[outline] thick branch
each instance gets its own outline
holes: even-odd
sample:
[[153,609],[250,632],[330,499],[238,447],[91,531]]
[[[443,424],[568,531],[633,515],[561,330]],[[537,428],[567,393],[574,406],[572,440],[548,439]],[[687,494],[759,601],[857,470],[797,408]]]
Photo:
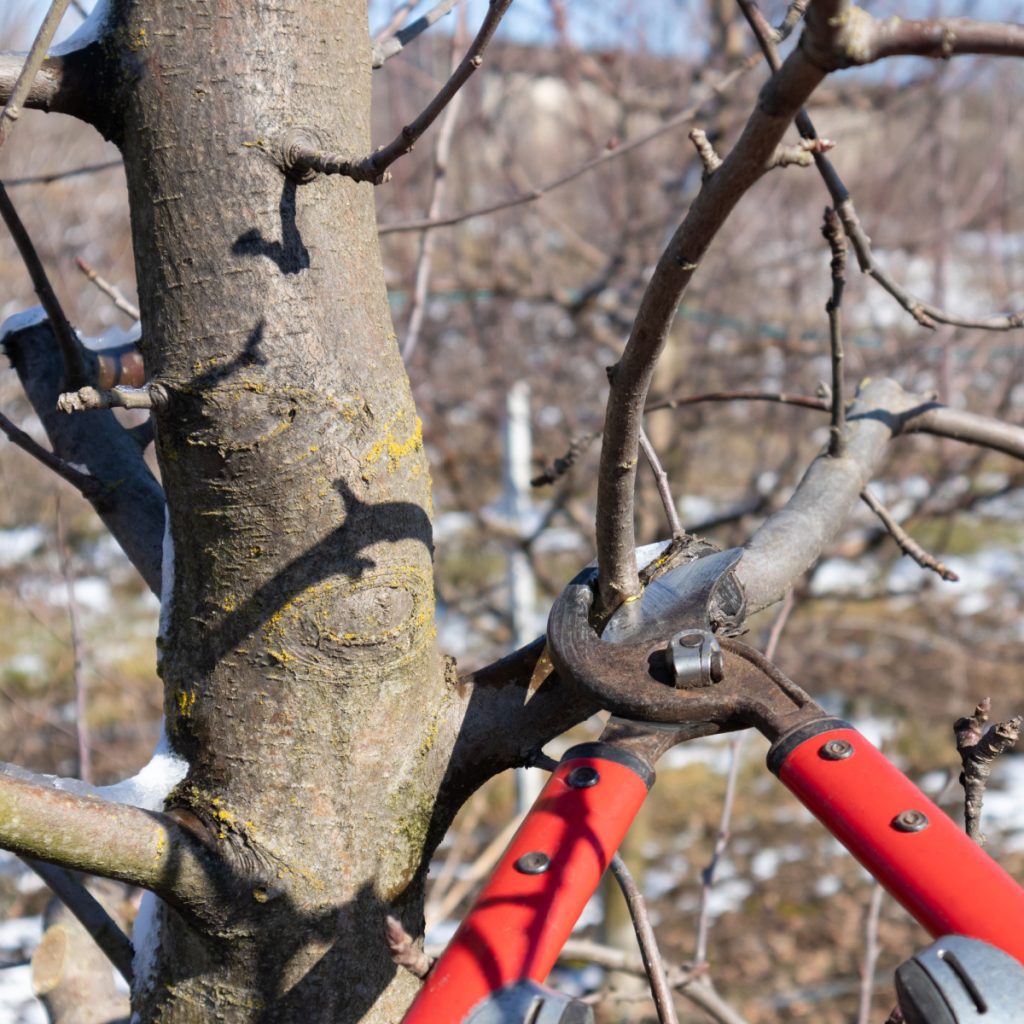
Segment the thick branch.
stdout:
[[[112,113],[104,109],[97,86],[98,61],[100,56],[98,45],[58,56],[49,56],[44,59],[23,102],[24,108],[68,114],[91,124],[99,124]],[[25,54],[0,53],[0,101],[6,101],[13,93],[18,76],[24,64]]]
[[[48,323],[44,319],[20,329],[11,329],[1,343],[48,435],[54,454],[78,472],[86,471],[98,485],[94,491],[85,495],[155,594],[159,594],[165,507],[163,492],[145,462],[140,446],[110,411],[98,410],[70,417],[56,411],[63,373],[60,355]],[[86,358],[98,362],[98,354],[89,351]]]
[[853,66],[861,66],[896,56],[915,56],[945,60],[958,55],[1024,56],[1024,26],[1012,23],[984,22],[966,18],[937,18],[922,20],[905,20],[895,17],[876,19],[860,7],[851,6],[833,50],[825,56],[825,69],[830,71]]
[[184,910],[220,896],[213,879],[218,863],[191,833],[169,816],[36,785],[14,778],[0,767],[0,847],[26,857],[133,884],[150,890]]
[[880,466],[892,437],[899,432],[903,415],[922,403],[891,380],[878,380],[865,386],[850,407],[847,424],[847,447],[843,457],[819,456],[810,466],[790,500],[783,508],[768,519],[746,543],[744,556],[736,572],[746,591],[748,614],[779,600],[794,581],[815,561],[844,524],[868,482]]
[[21,108],[32,89],[32,85],[41,66],[54,35],[66,10],[70,0],[53,0],[42,22],[28,54],[0,113],[0,148],[2,148],[21,113]]
[[627,346],[613,376],[607,410],[598,489],[597,535],[602,601],[609,608],[638,593],[639,586],[634,555],[635,543],[633,505],[640,421],[655,364],[664,346],[678,305],[703,255],[738,201],[758,179],[795,114],[825,75],[806,58],[803,47],[796,49],[762,91],[759,101],[735,147],[706,182],[659,260],[642,301]]

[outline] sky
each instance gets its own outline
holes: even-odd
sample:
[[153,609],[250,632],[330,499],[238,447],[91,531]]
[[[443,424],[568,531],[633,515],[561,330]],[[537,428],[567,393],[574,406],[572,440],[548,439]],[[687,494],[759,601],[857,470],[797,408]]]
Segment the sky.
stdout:
[[[586,48],[609,49],[632,43],[662,54],[694,54],[701,35],[701,0],[561,0],[568,13],[573,44]],[[980,18],[1020,20],[1024,13],[1024,0],[882,0],[865,0],[862,5],[878,17],[899,14],[905,17],[923,17],[938,13],[949,15],[964,14]],[[554,37],[550,0],[515,0],[502,27],[503,34],[520,42],[550,42]],[[26,46],[48,5],[48,0],[2,0],[0,12],[0,35],[7,37],[9,26],[25,26],[11,45]],[[370,0],[371,28],[379,27],[401,0]],[[67,12],[56,39],[69,35],[82,22],[73,5]],[[487,0],[469,0],[471,24],[479,22]],[[762,0],[763,7],[775,18],[785,7],[783,0]],[[426,0],[417,5],[417,11],[429,9],[436,0]],[[83,8],[91,8],[95,0],[81,0]],[[453,21],[448,17],[437,27],[445,31],[444,21]]]

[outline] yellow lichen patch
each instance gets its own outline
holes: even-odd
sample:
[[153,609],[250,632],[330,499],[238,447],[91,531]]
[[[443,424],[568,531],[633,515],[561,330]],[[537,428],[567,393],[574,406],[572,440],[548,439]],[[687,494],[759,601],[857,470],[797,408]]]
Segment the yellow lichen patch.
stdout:
[[228,594],[220,601],[220,606],[225,612],[230,613],[234,612],[237,608],[237,600],[234,595]]
[[[403,439],[397,439],[392,430],[388,429],[383,439],[377,442],[370,448],[363,461],[365,470],[370,470],[378,463],[385,465],[388,472],[395,472],[406,457],[423,449],[422,421],[416,416],[412,432]],[[364,472],[364,480],[369,478]]]
[[181,717],[189,717],[196,702],[196,692],[193,690],[177,690],[174,695]]

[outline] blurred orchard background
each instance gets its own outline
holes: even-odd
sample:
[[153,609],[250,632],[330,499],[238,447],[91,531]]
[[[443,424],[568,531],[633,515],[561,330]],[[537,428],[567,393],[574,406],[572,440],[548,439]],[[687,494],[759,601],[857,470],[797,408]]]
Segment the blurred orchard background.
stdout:
[[[542,632],[549,603],[592,555],[595,482],[606,368],[618,358],[649,271],[700,181],[701,165],[686,133],[699,126],[723,152],[738,132],[767,73],[737,6],[727,0],[518,0],[504,29],[443,129],[395,167],[395,184],[377,194],[381,241],[393,307],[432,461],[441,646],[469,669]],[[1022,586],[1024,469],[1008,456],[919,435],[901,439],[874,490],[911,536],[960,578],[947,583],[906,557],[867,507],[795,591],[775,660],[834,712],[851,719],[957,817],[962,803],[951,724],[988,694],[1000,719],[1024,709]],[[891,971],[927,938],[763,769],[764,741],[756,736],[699,741],[670,753],[626,851],[646,891],[665,957],[675,965],[705,961],[739,1021],[883,1022],[893,1002]],[[652,390],[653,402],[725,392],[730,399],[665,408],[646,418],[685,526],[729,547],[785,500],[828,434],[827,415],[811,409],[736,396],[748,392],[813,395],[828,375],[829,254],[819,226],[827,196],[812,167],[772,170],[728,222],[691,286]],[[809,110],[852,194],[880,265],[913,294],[969,318],[1024,306],[1023,79],[1015,63],[964,58],[951,65],[910,59],[830,76]],[[3,759],[37,770],[115,782],[144,765],[157,738],[162,702],[153,657],[158,605],[82,498],[6,441],[0,445],[0,744]],[[0,169],[72,321],[88,337],[132,327],[132,319],[76,267],[80,259],[134,301],[127,198],[116,149],[74,119],[27,111]],[[844,306],[848,379],[886,375],[950,404],[1020,423],[1024,383],[1020,333],[920,325],[851,260]],[[446,939],[517,815],[517,783],[503,776],[471,799],[438,855],[428,913],[430,943]],[[45,1021],[27,981],[46,892],[14,857],[0,853],[0,1022]],[[458,10],[374,75],[380,140],[449,75]],[[996,767],[983,822],[993,854],[1024,878],[1024,758],[1008,754]],[[651,1004],[626,976],[569,962],[559,980],[578,991],[615,985],[603,1021],[653,1021]],[[0,322],[37,302],[12,242],[0,236]],[[43,9],[27,0],[11,0],[0,11],[0,48],[26,49]],[[588,907],[579,936],[617,946],[627,925],[613,895]],[[46,439],[6,361],[0,361],[0,408],[35,439]],[[646,543],[668,535],[653,478],[641,472],[638,536]],[[871,13],[935,14],[941,5],[880,0]],[[752,620],[749,640],[763,647],[778,607]],[[374,3],[371,30],[384,29],[396,10]],[[529,485],[566,456],[553,482]],[[771,2],[764,10],[777,24],[785,7]],[[81,22],[73,5],[61,32]],[[452,219],[424,233],[418,221]],[[684,1003],[684,1019],[706,1019]],[[570,738],[597,734],[591,722]]]

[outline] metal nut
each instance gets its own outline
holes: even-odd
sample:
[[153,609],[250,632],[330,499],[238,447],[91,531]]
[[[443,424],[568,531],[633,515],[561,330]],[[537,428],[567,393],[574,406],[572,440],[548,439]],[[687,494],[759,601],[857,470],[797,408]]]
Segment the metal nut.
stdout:
[[580,789],[589,788],[597,784],[600,780],[600,774],[597,769],[586,765],[580,765],[570,771],[566,778],[566,784],[572,788],[576,788]]
[[915,809],[908,809],[895,816],[891,822],[891,827],[898,831],[907,833],[920,832],[929,826],[929,820],[925,812]]
[[677,688],[704,687],[721,681],[724,676],[724,663],[720,644],[710,631],[702,629],[687,629],[674,634],[669,642],[667,650],[668,661],[674,675]]
[[519,857],[514,864],[515,869],[521,873],[532,875],[542,874],[548,870],[551,864],[550,856],[540,851],[531,851]]
[[819,756],[825,760],[836,761],[847,759],[854,753],[854,749],[853,744],[845,740],[835,739],[824,744],[819,750]]

